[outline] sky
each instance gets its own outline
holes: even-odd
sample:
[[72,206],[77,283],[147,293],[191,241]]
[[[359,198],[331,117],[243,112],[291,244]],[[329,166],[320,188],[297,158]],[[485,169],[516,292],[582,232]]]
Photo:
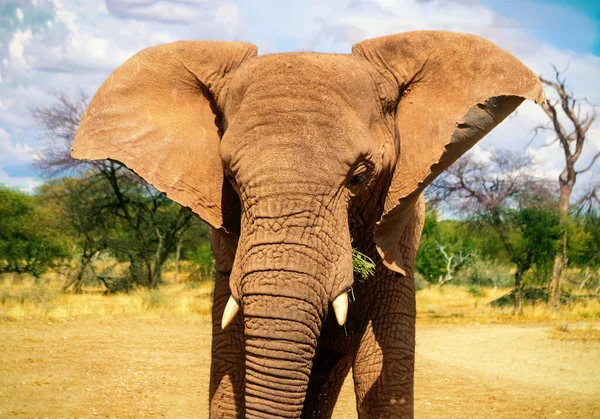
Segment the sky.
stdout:
[[[566,72],[567,84],[577,96],[588,100],[582,111],[591,111],[591,103],[600,106],[600,0],[382,0],[249,0],[229,1],[207,0],[0,0],[0,183],[31,192],[45,180],[30,165],[40,157],[40,138],[42,133],[30,115],[31,107],[53,103],[55,94],[62,92],[75,95],[80,89],[91,96],[113,70],[138,51],[149,46],[185,39],[237,40],[256,44],[260,54],[295,51],[349,53],[352,45],[365,39],[413,30],[438,29],[471,33],[483,36],[512,53],[537,73],[551,79],[554,73],[551,64]],[[474,154],[484,161],[492,149],[506,148],[532,154],[537,162],[539,175],[556,179],[564,164],[564,158],[557,145],[540,147],[553,141],[550,133],[542,133],[533,138],[533,127],[547,122],[547,117],[535,103],[526,103],[475,147]],[[600,147],[600,121],[596,121],[588,135],[588,144],[578,166],[583,169]],[[589,173],[578,180],[581,190],[590,182],[600,178],[600,158]]]

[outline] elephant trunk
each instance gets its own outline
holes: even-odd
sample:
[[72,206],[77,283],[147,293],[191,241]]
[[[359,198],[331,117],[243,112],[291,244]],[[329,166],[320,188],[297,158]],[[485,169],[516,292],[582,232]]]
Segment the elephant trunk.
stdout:
[[[301,416],[303,405],[307,390],[312,363],[315,353],[323,316],[321,305],[310,301],[316,294],[314,289],[302,285],[303,281],[298,279],[302,274],[277,271],[278,281],[293,283],[293,287],[281,288],[269,285],[269,274],[257,274],[251,275],[261,277],[256,282],[256,287],[245,288],[244,307],[246,364],[245,399],[246,417],[251,418],[279,417],[286,418],[297,418]],[[307,285],[315,279],[303,278]]]
[[[243,211],[241,234],[235,263],[233,267],[230,282],[233,300],[242,308],[244,321],[245,355],[245,415],[249,418],[297,418],[301,416],[322,324],[328,313],[329,302],[348,289],[352,280],[351,251],[346,210],[333,199],[327,201],[329,208],[315,201],[312,193],[301,194],[271,195],[243,201],[252,203]],[[340,235],[333,235],[329,231],[341,231]]]

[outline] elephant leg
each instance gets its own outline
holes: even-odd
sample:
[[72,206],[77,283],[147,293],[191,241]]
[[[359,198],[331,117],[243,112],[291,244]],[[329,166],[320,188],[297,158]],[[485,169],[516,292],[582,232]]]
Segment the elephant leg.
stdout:
[[398,277],[391,279],[388,290],[379,290],[383,293],[377,304],[377,313],[369,322],[363,335],[353,363],[353,373],[359,418],[375,418],[382,417],[413,418],[414,349],[415,345],[415,312],[414,293],[405,285],[409,278]]
[[412,215],[400,240],[406,277],[386,270],[380,265],[378,278],[370,286],[367,282],[362,286],[365,293],[363,312],[367,312],[368,323],[357,349],[353,365],[353,373],[359,418],[393,417],[398,418],[413,418],[413,403],[416,305],[413,268],[424,222],[424,198],[420,196],[414,208]]
[[345,379],[351,367],[351,356],[325,348],[319,348],[312,367],[308,388],[302,415],[302,418],[330,418]]

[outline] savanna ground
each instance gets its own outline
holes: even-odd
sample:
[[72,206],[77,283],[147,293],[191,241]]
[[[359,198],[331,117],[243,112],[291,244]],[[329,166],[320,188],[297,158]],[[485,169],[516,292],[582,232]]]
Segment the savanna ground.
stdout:
[[[207,417],[210,348],[210,283],[168,285],[157,291],[139,290],[128,295],[105,296],[91,288],[81,295],[61,294],[54,286],[5,277],[0,288],[0,417],[110,417],[127,418],[150,417]],[[508,290],[480,289],[476,294],[460,287],[429,288],[418,292],[418,310],[415,413],[417,418],[600,418],[600,303],[596,300],[579,302],[552,316],[544,306],[527,307],[522,318],[512,318],[510,309],[491,308],[487,303]],[[348,378],[336,407],[335,418],[356,418],[351,382]]]

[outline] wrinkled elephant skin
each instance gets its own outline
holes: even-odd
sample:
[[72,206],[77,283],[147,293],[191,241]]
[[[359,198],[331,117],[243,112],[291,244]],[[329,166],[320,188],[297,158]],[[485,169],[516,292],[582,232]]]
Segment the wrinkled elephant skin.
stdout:
[[[368,40],[354,46],[351,54],[292,53],[257,56],[255,47],[241,42],[185,41],[145,49],[123,64],[102,84],[82,118],[71,153],[78,159],[116,159],[211,225],[217,272],[214,296],[210,412],[215,417],[330,417],[345,377],[352,369],[359,417],[412,417],[415,328],[413,267],[424,218],[423,188],[526,99],[541,100],[541,86],[536,76],[511,55],[477,36],[424,30]],[[360,283],[352,272],[352,246],[376,261],[376,275]],[[351,287],[355,298],[349,302],[346,294]]]

